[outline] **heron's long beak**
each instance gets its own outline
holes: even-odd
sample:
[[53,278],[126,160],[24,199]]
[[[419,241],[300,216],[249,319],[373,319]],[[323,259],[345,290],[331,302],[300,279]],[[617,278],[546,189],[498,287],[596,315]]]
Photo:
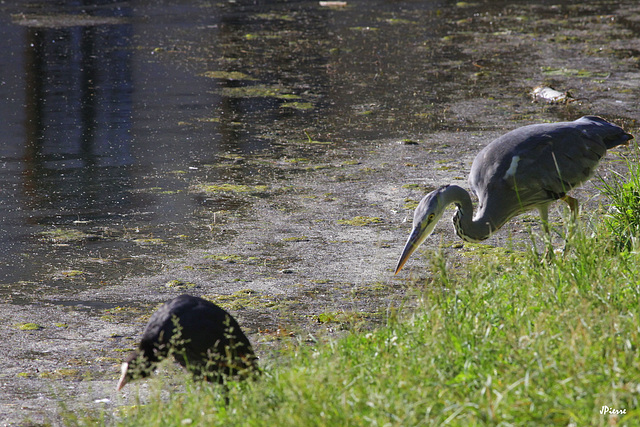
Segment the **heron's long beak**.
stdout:
[[397,275],[398,273],[403,267],[410,256],[420,245],[424,241],[427,236],[424,234],[425,229],[419,226],[414,227],[406,243],[402,253],[398,261],[394,275]]

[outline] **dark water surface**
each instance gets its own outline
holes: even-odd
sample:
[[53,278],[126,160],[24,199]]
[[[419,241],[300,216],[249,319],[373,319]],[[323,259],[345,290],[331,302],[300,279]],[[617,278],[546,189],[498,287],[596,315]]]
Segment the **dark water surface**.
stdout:
[[[296,111],[278,108],[282,102],[259,92],[257,97],[224,96],[220,89],[243,86],[242,82],[204,75],[227,49],[239,60],[234,38],[240,41],[263,23],[251,14],[271,7],[232,5],[219,8],[185,4],[99,2],[94,6],[72,1],[58,2],[5,4],[0,24],[3,28],[0,90],[3,140],[0,153],[0,246],[2,250],[0,280],[5,283],[32,280],[52,268],[72,263],[65,259],[76,255],[65,247],[79,239],[93,256],[115,248],[125,253],[136,252],[136,244],[122,239],[122,229],[142,226],[154,227],[184,219],[204,202],[196,196],[161,195],[186,190],[184,181],[176,178],[203,163],[215,163],[218,154],[246,154],[275,149],[258,126],[297,115]],[[219,168],[207,178],[227,182],[244,181],[251,171],[233,171]],[[320,58],[309,58],[295,67],[313,67]],[[192,64],[180,63],[184,56],[203,56]],[[251,66],[262,78],[275,71]],[[219,200],[220,208],[236,208],[237,203]],[[266,85],[285,86],[276,74]],[[86,233],[86,237],[66,235],[68,231]]]
[[[350,2],[347,8],[328,8],[311,1],[145,2],[3,2],[0,68],[0,134],[4,137],[0,149],[0,281],[6,284],[37,279],[72,264],[75,256],[101,257],[116,250],[119,260],[137,254],[140,246],[125,230],[143,226],[148,236],[164,239],[168,224],[183,223],[202,207],[236,210],[242,203],[229,197],[208,198],[186,190],[195,180],[258,184],[278,177],[265,163],[261,167],[238,165],[233,156],[257,155],[275,159],[291,153],[291,141],[304,142],[306,137],[348,144],[373,139],[415,137],[437,128],[488,128],[497,124],[475,124],[467,117],[447,117],[447,103],[482,96],[486,88],[482,73],[487,73],[491,84],[519,81],[514,71],[531,59],[532,50],[522,47],[556,20],[593,13],[592,8],[561,5],[549,10],[542,1],[518,6],[511,2],[387,1]],[[509,32],[517,42],[496,48],[493,57],[478,57],[464,44],[489,35],[496,37]],[[301,146],[293,150],[299,157],[313,156],[314,149]],[[610,13],[615,7],[601,1],[599,13]],[[536,82],[520,81],[523,92]]]
[[[370,1],[350,2],[348,7],[323,7],[314,1],[242,1],[218,2],[3,2],[1,18],[0,103],[2,143],[0,147],[0,281],[5,284],[35,280],[72,264],[75,256],[99,258],[117,251],[115,257],[122,260],[140,252],[140,243],[126,231],[142,227],[147,238],[165,238],[201,208],[235,210],[243,203],[232,197],[210,197],[188,190],[197,181],[256,185],[279,177],[266,161],[261,165],[243,163],[246,155],[278,160],[284,156],[312,157],[323,149],[306,141],[361,144],[371,139],[418,137],[434,129],[489,129],[503,126],[503,120],[475,121],[470,114],[450,113],[448,105],[480,97],[488,101],[504,95],[510,106],[498,106],[506,120],[516,119],[518,104],[529,102],[522,95],[538,82],[519,74],[526,63],[549,53],[531,46],[538,36],[569,17],[615,21],[616,2],[600,2],[581,5],[566,1],[552,7],[545,2]],[[488,57],[468,47],[481,38],[496,46]],[[607,69],[591,79],[607,76]],[[558,40],[570,45],[574,39]],[[634,54],[621,48],[622,55]],[[553,66],[546,73],[553,78]]]
[[[304,141],[307,130],[315,138],[386,138],[417,124],[396,118],[404,113],[402,99],[423,84],[423,62],[408,59],[394,45],[407,43],[420,47],[442,27],[435,9],[447,6],[445,2],[407,2],[401,9],[391,2],[368,2],[345,9],[320,8],[317,2],[223,2],[213,6],[203,2],[60,2],[4,2],[2,18],[0,106],[3,141],[0,153],[0,281],[6,284],[34,280],[72,263],[82,242],[81,254],[101,258],[107,251],[118,250],[121,257],[137,253],[138,245],[123,237],[125,230],[145,225],[155,237],[163,237],[161,227],[189,218],[201,206],[235,209],[241,203],[228,199],[206,200],[193,194],[175,195],[186,190],[184,175],[201,173],[202,165],[217,164],[222,156],[261,154],[278,158],[289,137]],[[221,182],[262,182],[271,176],[265,167],[208,168],[205,180]],[[390,76],[397,86],[390,89],[385,73],[395,73],[396,61],[406,62],[402,75]],[[417,102],[430,106],[443,96],[436,89]],[[382,124],[366,118],[384,110]],[[447,55],[424,47],[425,56]],[[415,28],[406,36],[405,26]]]

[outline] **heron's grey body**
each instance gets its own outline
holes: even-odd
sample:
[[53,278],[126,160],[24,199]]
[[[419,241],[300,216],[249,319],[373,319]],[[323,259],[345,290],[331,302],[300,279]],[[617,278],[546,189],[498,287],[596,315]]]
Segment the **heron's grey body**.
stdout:
[[447,206],[454,203],[458,208],[453,220],[457,234],[466,241],[479,241],[487,239],[511,218],[534,208],[538,208],[546,230],[549,204],[565,197],[575,214],[578,202],[566,195],[569,191],[589,179],[607,150],[625,143],[634,137],[621,128],[595,116],[586,116],[572,122],[528,125],[514,130],[496,139],[479,152],[472,165],[469,182],[479,201],[478,210],[472,219],[473,207],[468,191],[454,185],[444,186],[425,196],[415,211],[413,228],[395,272],[400,270],[410,255],[430,234]]

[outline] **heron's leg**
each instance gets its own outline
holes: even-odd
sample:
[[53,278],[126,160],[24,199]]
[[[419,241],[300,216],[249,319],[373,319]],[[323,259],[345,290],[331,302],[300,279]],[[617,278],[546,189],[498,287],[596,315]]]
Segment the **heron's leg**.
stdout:
[[548,220],[548,205],[547,205],[537,207],[542,223],[544,231],[544,237],[545,251],[543,255],[542,254],[542,259],[547,259],[552,258],[554,253],[553,250]]
[[561,200],[567,203],[569,207],[571,212],[571,216],[570,221],[567,228],[568,229],[566,238],[565,239],[564,253],[566,254],[568,251],[568,246],[570,243],[570,241],[576,230],[579,211],[579,201],[571,196],[565,195]]
[[550,234],[549,226],[548,221],[548,207],[549,206],[545,205],[543,206],[539,206],[537,207],[542,223],[545,234],[548,235]]
[[575,230],[575,227],[577,223],[579,211],[579,201],[571,196],[565,195],[561,200],[567,203],[570,209],[571,213],[571,221],[568,228],[568,233],[570,237]]
[[567,203],[570,209],[572,218],[572,221],[576,221],[578,217],[579,211],[579,201],[571,196],[566,195],[559,200],[561,200]]

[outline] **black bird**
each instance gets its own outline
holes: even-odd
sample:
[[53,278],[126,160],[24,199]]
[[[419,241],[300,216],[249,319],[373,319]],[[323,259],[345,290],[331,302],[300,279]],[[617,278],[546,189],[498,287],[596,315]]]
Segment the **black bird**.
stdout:
[[122,375],[117,386],[118,391],[131,380],[148,377],[162,359],[172,355],[178,363],[187,368],[196,378],[223,383],[226,377],[245,377],[254,372],[258,372],[257,359],[250,343],[237,322],[230,314],[210,301],[184,294],[168,301],[153,314],[146,327],[138,349],[127,358],[122,365]]

